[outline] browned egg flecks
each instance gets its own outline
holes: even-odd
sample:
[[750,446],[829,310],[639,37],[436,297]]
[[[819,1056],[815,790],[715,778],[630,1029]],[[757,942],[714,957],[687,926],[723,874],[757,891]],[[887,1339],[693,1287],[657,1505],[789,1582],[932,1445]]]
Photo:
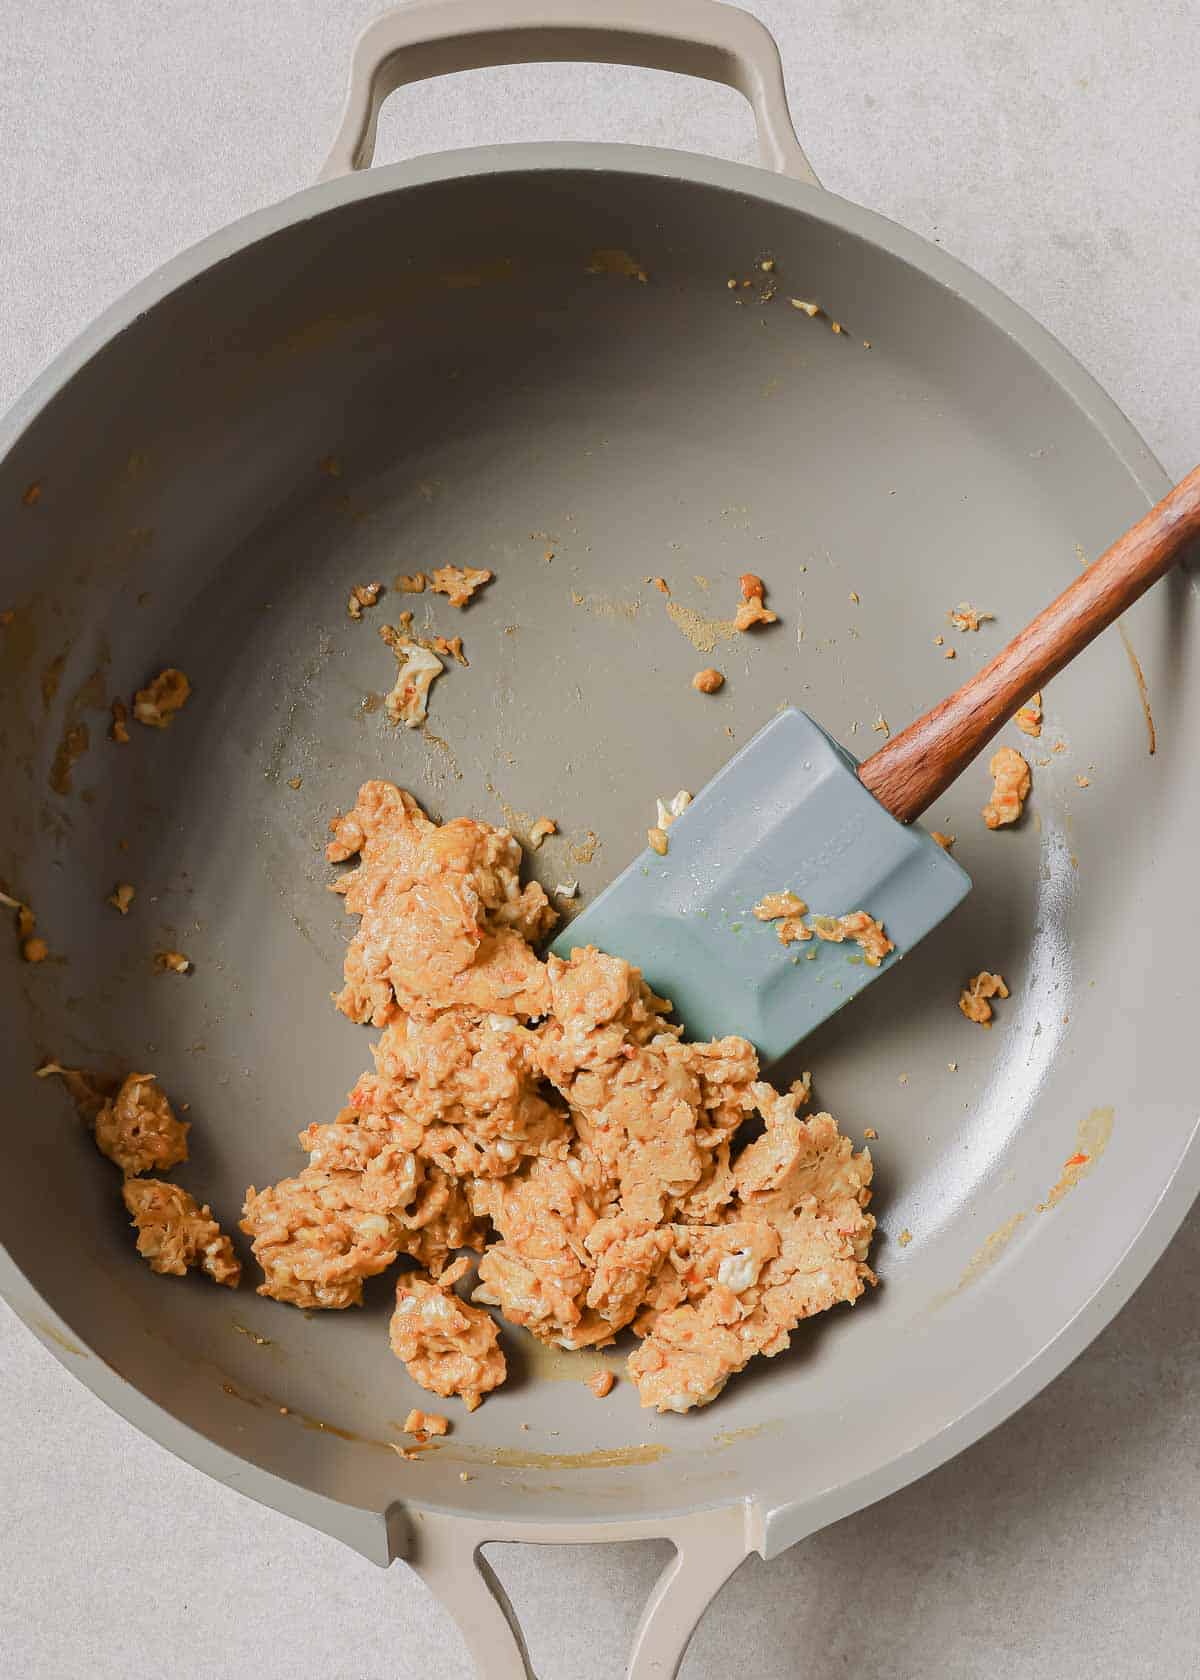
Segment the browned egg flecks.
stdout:
[[[185,673],[177,668],[167,668],[160,672],[146,688],[138,690],[134,697],[133,712],[136,721],[148,727],[167,729],[191,695],[191,684]],[[119,719],[114,705],[113,716],[113,740],[121,741],[122,737],[117,731],[118,721],[123,727],[124,719]]]
[[15,912],[18,949],[21,957],[26,963],[37,964],[44,962],[49,956],[49,947],[45,939],[35,933],[36,916],[30,906],[0,890],[0,905]]
[[377,581],[365,584],[356,584],[351,588],[347,601],[348,616],[353,620],[361,620],[365,608],[373,607],[377,602],[383,586],[381,582]]
[[[543,1342],[569,1349],[606,1346],[627,1326],[640,1340],[627,1366],[644,1405],[677,1412],[708,1402],[754,1355],[781,1352],[800,1319],[858,1297],[869,1283],[871,1156],[855,1153],[830,1116],[797,1117],[808,1083],[783,1096],[759,1078],[755,1049],[741,1037],[689,1044],[633,966],[589,947],[541,962],[532,947],[557,918],[540,886],[519,883],[520,847],[508,832],[463,818],[435,825],[409,794],[380,781],[365,783],[352,810],[334,822],[329,860],[358,862],[334,884],[360,922],[347,950],[338,1007],[353,1020],[381,1027],[373,1061],[333,1123],[310,1125],[300,1138],[311,1164],[274,1187],[248,1193],[243,1224],[265,1275],[259,1292],[304,1307],[344,1307],[361,1301],[364,1280],[410,1255],[421,1269],[399,1276],[390,1344],[422,1387],[474,1406],[506,1376],[491,1305]],[[481,1252],[473,1304],[453,1290],[469,1266],[464,1247]],[[766,1129],[740,1150],[738,1128],[757,1115]]]
[[822,941],[841,944],[848,938],[861,946],[867,966],[878,967],[895,948],[880,922],[861,910],[837,917],[812,914],[809,925],[802,920],[809,907],[791,889],[768,894],[753,907],[753,914],[758,921],[776,921],[778,938],[783,945],[810,940],[814,934]]

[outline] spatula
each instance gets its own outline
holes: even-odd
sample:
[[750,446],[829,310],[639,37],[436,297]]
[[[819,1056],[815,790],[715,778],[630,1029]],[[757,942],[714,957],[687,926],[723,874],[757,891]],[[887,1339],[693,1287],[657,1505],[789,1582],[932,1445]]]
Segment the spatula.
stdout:
[[[977,674],[861,764],[808,715],[792,707],[777,715],[735,755],[670,826],[666,855],[648,849],[563,930],[551,947],[561,957],[586,944],[619,954],[638,965],[656,990],[671,998],[691,1037],[706,1038],[737,1030],[755,1043],[765,1063],[776,1060],[902,957],[960,903],[972,885],[965,871],[923,830],[910,826],[946,789],[1020,707],[1165,573],[1200,530],[1200,466],[1087,569]],[[816,913],[834,918],[861,909],[884,925],[896,951],[872,967],[855,944],[780,943],[774,924],[755,919],[752,907],[769,893],[792,890]]]

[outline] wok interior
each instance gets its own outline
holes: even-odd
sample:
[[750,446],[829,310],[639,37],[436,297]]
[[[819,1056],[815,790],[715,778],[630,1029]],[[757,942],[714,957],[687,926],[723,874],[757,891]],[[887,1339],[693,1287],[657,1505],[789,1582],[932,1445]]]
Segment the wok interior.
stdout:
[[[554,816],[564,833],[530,860],[547,887],[574,877],[589,897],[642,845],[656,795],[697,788],[783,702],[802,705],[861,756],[947,690],[987,657],[1146,505],[1097,429],[1013,339],[941,284],[855,234],[762,197],[632,169],[519,170],[371,190],[230,254],[124,329],[36,418],[0,470],[4,606],[20,610],[0,645],[4,684],[2,885],[30,899],[57,960],[36,971],[3,962],[8,1146],[0,1228],[14,1260],[88,1348],[175,1419],[301,1488],[378,1511],[396,1499],[523,1518],[634,1517],[745,1495],[773,1506],[855,1476],[923,1442],[1009,1377],[1093,1292],[1149,1214],[1190,1123],[1172,1049],[1183,954],[1149,946],[1178,896],[1189,791],[1174,772],[1189,712],[1175,587],[1160,589],[1130,617],[1161,743],[1151,759],[1135,681],[1115,631],[1048,689],[1042,753],[1065,738],[1019,833],[986,834],[977,813],[990,783],[977,766],[929,817],[953,834],[976,889],[948,923],[802,1048],[819,1099],[856,1138],[876,1127],[879,1292],[799,1330],[789,1353],[736,1378],[715,1408],[683,1418],[643,1415],[628,1383],[600,1404],[577,1383],[597,1360],[545,1354],[509,1331],[510,1383],[419,1464],[381,1447],[423,1397],[387,1349],[388,1279],[375,1280],[364,1311],[320,1316],[150,1273],[135,1257],[114,1174],[79,1126],[61,1089],[30,1077],[41,1058],[154,1071],[193,1121],[191,1161],[175,1175],[234,1228],[245,1189],[299,1169],[298,1129],[334,1116],[370,1042],[330,1005],[348,929],[320,853],[326,821],[372,775],[408,786],[436,816]],[[470,664],[438,682],[426,732],[395,731],[362,700],[389,687],[395,664],[374,629],[403,606],[463,639]],[[674,601],[726,619],[741,571],[760,572],[782,625],[702,656],[673,625],[648,577],[667,576]],[[449,563],[491,566],[497,579],[468,611],[390,594],[358,625],[344,611],[350,584]],[[196,691],[175,728],[110,745],[102,703],[175,663]],[[1069,1198],[1038,1214],[1087,1115],[1116,1115],[1108,1154]],[[958,986],[982,966],[1003,972],[1014,994],[989,1034],[958,1016]],[[933,642],[962,598],[998,615],[948,663]],[[47,786],[56,744],[79,718],[92,736],[66,798]],[[998,1263],[956,1292],[986,1236],[1025,1213]],[[725,284],[769,255],[781,288],[773,302]],[[817,298],[848,326],[841,337],[788,306],[788,295]],[[627,251],[651,278],[592,271],[596,250]],[[194,974],[154,976],[150,956],[163,945],[187,952]],[[691,691],[691,673],[713,661],[728,678],[715,701]],[[103,901],[118,879],[138,887],[124,920]],[[38,679],[64,653],[58,694],[44,706]]]

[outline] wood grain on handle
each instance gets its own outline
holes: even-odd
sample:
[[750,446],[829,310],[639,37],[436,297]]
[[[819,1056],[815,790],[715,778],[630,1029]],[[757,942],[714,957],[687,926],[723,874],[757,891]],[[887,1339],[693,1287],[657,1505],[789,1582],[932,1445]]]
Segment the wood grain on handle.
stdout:
[[859,778],[881,804],[903,823],[911,822],[929,808],[1021,705],[1117,618],[1172,566],[1188,543],[1200,536],[1200,470],[1199,466],[1085,571],[1066,590],[976,675],[860,765]]

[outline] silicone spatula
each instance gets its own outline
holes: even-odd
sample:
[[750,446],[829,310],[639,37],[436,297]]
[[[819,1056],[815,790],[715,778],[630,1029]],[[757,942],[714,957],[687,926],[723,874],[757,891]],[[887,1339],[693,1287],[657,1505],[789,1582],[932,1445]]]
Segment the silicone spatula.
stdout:
[[[861,764],[805,713],[790,708],[776,716],[726,764],[670,826],[667,854],[648,849],[564,929],[551,948],[561,957],[586,944],[619,954],[640,967],[649,984],[671,999],[690,1035],[701,1040],[735,1030],[752,1040],[766,1063],[783,1055],[878,976],[886,973],[962,901],[972,885],[965,871],[915,822],[1023,704],[1162,576],[1200,530],[1200,466],[1087,569],[983,669]],[[751,908],[766,894],[791,889],[818,914],[834,917],[862,909],[883,925],[896,950],[876,967],[863,960],[855,945],[781,944],[773,924],[755,920]]]

